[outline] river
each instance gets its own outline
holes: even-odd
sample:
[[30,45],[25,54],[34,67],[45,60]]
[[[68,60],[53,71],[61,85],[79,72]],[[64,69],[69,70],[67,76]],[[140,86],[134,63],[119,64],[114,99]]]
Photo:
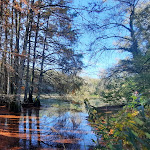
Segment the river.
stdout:
[[68,150],[87,150],[91,149],[94,145],[92,139],[96,140],[96,136],[92,130],[92,128],[87,120],[88,114],[85,109],[84,105],[73,104],[69,102],[51,99],[46,99],[41,101],[42,106],[39,108],[27,108],[22,110],[22,112],[17,114],[8,112],[6,108],[3,106],[0,107],[0,139],[1,143],[0,146],[0,150],[52,150],[50,149],[57,150],[65,149]]

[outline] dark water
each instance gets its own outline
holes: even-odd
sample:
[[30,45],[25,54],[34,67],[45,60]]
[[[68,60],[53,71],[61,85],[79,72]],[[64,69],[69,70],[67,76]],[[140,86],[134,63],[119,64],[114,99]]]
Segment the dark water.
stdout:
[[92,129],[89,124],[87,120],[88,114],[87,114],[83,105],[78,105],[72,104],[68,102],[64,102],[57,100],[52,100],[42,100],[42,106],[40,109],[36,108],[24,109],[21,114],[17,114],[9,113],[4,107],[0,107],[0,150],[39,150],[61,149],[74,150],[86,150],[91,149],[94,145],[91,139],[96,140],[96,137],[92,131]]

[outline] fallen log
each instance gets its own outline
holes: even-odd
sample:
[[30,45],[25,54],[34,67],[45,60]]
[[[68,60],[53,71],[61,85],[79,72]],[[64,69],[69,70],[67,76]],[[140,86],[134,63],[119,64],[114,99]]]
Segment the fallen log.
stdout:
[[126,105],[124,104],[119,105],[107,106],[98,107],[94,107],[94,109],[98,112],[102,112],[113,111],[117,111],[121,109]]

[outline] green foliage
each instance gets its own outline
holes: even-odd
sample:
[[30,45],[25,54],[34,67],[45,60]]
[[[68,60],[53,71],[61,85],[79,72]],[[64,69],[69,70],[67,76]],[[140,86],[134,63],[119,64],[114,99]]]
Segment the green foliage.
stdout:
[[131,100],[131,95],[133,94],[133,90],[134,90],[136,86],[135,87],[135,83],[131,77],[129,78],[125,78],[121,79],[117,77],[114,78],[113,77],[101,92],[100,95],[101,96],[103,101],[111,104],[115,104],[126,103],[130,100]]
[[[132,98],[134,91],[139,91],[137,92],[142,93],[142,97],[140,98],[147,99],[148,99],[150,95],[149,90],[150,92],[150,78],[149,69],[148,71],[145,67],[146,71],[140,72],[137,74],[134,73],[130,74],[131,73],[124,74],[123,72],[119,72],[109,78],[106,77],[100,81],[105,80],[105,87],[101,90],[100,95],[101,96],[103,101],[113,104],[120,103],[127,103],[132,100]],[[118,69],[119,68],[115,68],[111,70],[112,72],[110,73],[109,71],[109,74],[114,74],[112,73]],[[142,61],[140,60],[139,60],[140,62]],[[142,67],[143,66],[139,67],[142,68]],[[134,67],[136,67],[135,65]]]
[[[118,30],[122,32],[123,26],[131,32],[125,36],[120,37],[119,34],[114,33],[120,40],[115,41],[116,43],[116,50],[120,48],[124,51],[130,52],[132,56],[120,61],[115,67],[108,69],[106,74],[102,76],[101,82],[99,84],[99,93],[102,101],[112,104],[126,103],[126,107],[117,113],[114,112],[113,115],[103,114],[96,111],[94,107],[90,107],[88,102],[86,102],[89,113],[89,120],[99,138],[95,143],[97,143],[97,149],[134,149],[139,150],[141,149],[148,150],[150,146],[150,99],[149,101],[150,95],[150,52],[149,23],[150,19],[149,15],[150,7],[149,2],[145,4],[140,4],[144,7],[137,7],[139,2],[122,1],[118,0],[117,2],[124,5],[119,5],[122,9],[117,10],[118,6],[113,13],[119,12],[125,9],[128,13],[127,16],[130,16],[128,20],[124,21],[127,23],[122,22],[118,23],[121,20],[126,20],[123,18],[119,20],[116,25],[114,22],[114,18],[121,18],[126,12],[122,15],[114,15],[114,17],[107,19],[107,26],[99,24],[100,29],[107,27],[103,30],[108,30],[108,24],[112,25],[111,24],[111,20],[116,26],[113,27],[120,27],[117,25],[121,25],[122,29]],[[106,44],[105,48],[96,46],[101,50],[111,50]],[[138,91],[141,95],[140,97],[134,95],[134,91]],[[92,43],[96,43],[98,39],[102,39],[106,36],[102,36]],[[112,36],[107,35],[106,39]],[[126,5],[127,3],[132,5]]]
[[[128,48],[132,50],[130,52],[134,55],[131,57],[127,58],[124,60],[120,60],[119,63],[112,68],[109,68],[106,73],[101,80],[99,86],[103,86],[103,88],[99,87],[100,92],[99,93],[102,98],[103,101],[111,103],[111,104],[115,103],[121,103],[124,101],[128,102],[132,100],[131,97],[133,93],[133,91],[137,91],[147,98],[147,100],[150,96],[150,72],[150,50],[149,45],[150,47],[150,42],[149,38],[150,34],[149,29],[150,31],[149,25],[150,19],[149,15],[150,9],[150,4],[148,3],[144,3],[142,8],[135,8],[134,17],[130,18],[134,26],[136,30],[133,31],[135,35],[127,38],[137,38],[134,40],[130,40],[134,42],[132,44],[128,42],[124,39],[122,41],[127,44],[121,45],[122,44],[118,43],[122,48],[125,45],[125,52]],[[138,53],[136,55],[133,51],[137,48]],[[137,44],[136,48],[134,46]]]
[[81,87],[80,86],[80,90],[76,91],[75,94],[77,96],[81,99],[84,100],[86,98],[92,98],[90,99],[95,98],[99,98],[98,91],[98,85],[100,80],[99,79],[95,79],[87,77],[82,78],[83,82],[81,83],[83,83]]
[[54,71],[49,71],[44,77],[44,82],[48,84],[46,85],[51,85],[51,88],[52,86],[54,92],[59,93],[61,95],[65,94],[76,93],[74,92],[80,90],[80,89],[83,84],[83,79],[81,77],[73,75],[67,75],[63,73]]
[[[138,106],[133,106],[131,109],[130,104],[126,106],[120,111],[109,116],[106,114],[101,113],[97,113],[89,104],[87,101],[87,107],[89,111],[89,120],[94,129],[95,133],[98,135],[99,139],[98,141],[93,141],[98,144],[97,145],[96,149],[110,149],[114,150],[123,149],[134,149],[138,150],[143,149],[148,150],[150,146],[150,108],[148,104],[145,105],[145,109],[143,110],[138,108]],[[144,113],[144,115],[141,114]]]
[[150,30],[149,26],[150,18],[149,14],[150,12],[150,3],[145,3],[142,7],[142,9],[138,8],[140,9],[137,9],[135,17],[136,21],[135,19],[135,24],[137,28],[137,34],[140,45],[140,47],[141,47],[143,51],[147,51],[147,50],[150,45],[150,40],[149,38],[150,34],[149,30]]

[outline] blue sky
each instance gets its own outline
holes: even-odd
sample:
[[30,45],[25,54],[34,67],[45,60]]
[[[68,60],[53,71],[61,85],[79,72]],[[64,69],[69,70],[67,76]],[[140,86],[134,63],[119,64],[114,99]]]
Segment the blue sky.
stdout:
[[[75,19],[77,28],[81,29],[80,31],[82,34],[78,43],[78,47],[75,47],[84,54],[84,58],[83,61],[86,68],[83,69],[80,75],[81,76],[88,76],[92,78],[99,78],[100,73],[104,71],[106,69],[113,66],[113,65],[117,64],[120,59],[123,59],[125,58],[130,55],[127,53],[123,53],[116,51],[112,51],[100,53],[95,54],[92,52],[86,51],[89,47],[90,42],[91,42],[94,37],[94,34],[90,34],[90,31],[89,33],[83,29],[84,27],[82,26],[85,21],[87,24],[87,20],[89,20],[92,18],[89,18],[87,12],[85,11],[80,11],[79,9],[80,12],[77,18]],[[79,8],[83,6],[88,5],[86,4],[92,0],[75,0],[73,1],[74,7],[75,7]],[[106,43],[102,43],[102,44],[113,45],[111,44],[116,41],[111,40],[107,40]],[[99,0],[93,0],[91,1],[100,2],[100,0]],[[82,24],[81,26],[79,25]],[[92,56],[93,54],[93,58]]]
[[[115,51],[108,51],[110,52],[106,52],[100,53],[96,55],[94,54],[92,58],[91,59],[92,51],[89,55],[87,51],[87,54],[84,54],[84,58],[83,61],[85,66],[87,66],[87,67],[83,69],[80,75],[80,76],[85,77],[83,76],[88,76],[92,78],[100,78],[100,74],[106,70],[108,68],[112,67],[118,63],[120,59],[124,59],[129,56],[131,56],[127,53],[123,52],[123,53]],[[80,40],[82,41],[82,45],[80,45],[80,48],[86,49],[88,47],[83,45],[86,43],[85,40]]]

